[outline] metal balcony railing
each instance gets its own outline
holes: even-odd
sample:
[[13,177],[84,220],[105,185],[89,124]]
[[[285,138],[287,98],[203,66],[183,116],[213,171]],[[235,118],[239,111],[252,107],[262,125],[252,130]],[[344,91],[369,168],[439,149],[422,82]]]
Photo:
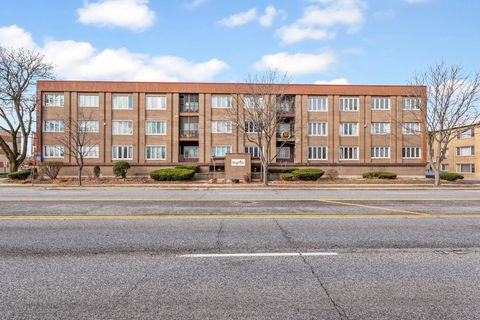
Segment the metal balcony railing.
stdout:
[[198,130],[180,130],[180,138],[198,138],[199,135]]
[[187,103],[185,104],[180,106],[180,112],[194,113],[198,113],[199,111],[199,104],[197,103]]

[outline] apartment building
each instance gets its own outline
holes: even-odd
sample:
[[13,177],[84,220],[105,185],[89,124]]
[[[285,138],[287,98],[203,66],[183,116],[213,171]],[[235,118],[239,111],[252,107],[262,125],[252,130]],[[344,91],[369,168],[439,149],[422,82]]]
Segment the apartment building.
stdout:
[[[59,160],[65,162],[64,175],[73,169],[75,161],[58,142],[58,136],[64,133],[68,124],[79,123],[97,140],[89,149],[86,161],[88,167],[101,166],[104,174],[111,174],[111,167],[116,161],[125,160],[132,165],[131,173],[142,175],[156,168],[181,164],[198,163],[203,171],[222,170],[225,153],[251,153],[253,171],[259,171],[258,149],[247,140],[244,133],[229,120],[228,109],[248,99],[250,84],[216,83],[162,83],[130,82],[64,81],[38,81],[37,86],[37,95],[42,101],[37,110],[37,153],[41,151],[42,161]],[[283,123],[278,129],[277,144],[272,146],[272,151],[279,153],[273,165],[284,166],[313,166],[327,169],[334,168],[343,176],[357,175],[370,170],[389,170],[401,175],[416,176],[423,175],[426,163],[426,139],[424,123],[418,120],[420,102],[425,93],[424,87],[356,85],[309,85],[293,84],[284,86],[285,93],[278,105],[289,109],[291,119],[289,123]],[[286,133],[290,137],[286,144],[281,135]],[[418,96],[412,96],[412,92],[423,92]],[[245,123],[247,132],[249,124]]]
[[[480,174],[478,171],[480,168],[480,159],[479,155],[480,145],[480,124],[472,128],[473,127],[458,128],[458,132],[455,138],[449,143],[445,160],[441,164],[441,170],[445,172],[455,172],[463,175],[467,179],[480,179]],[[438,150],[434,149],[435,154],[437,154]]]

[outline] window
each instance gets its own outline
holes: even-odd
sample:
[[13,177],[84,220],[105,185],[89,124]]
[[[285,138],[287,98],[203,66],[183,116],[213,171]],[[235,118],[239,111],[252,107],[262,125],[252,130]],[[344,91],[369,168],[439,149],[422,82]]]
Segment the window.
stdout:
[[390,147],[372,147],[371,150],[371,158],[374,159],[386,159],[390,158]]
[[456,164],[456,172],[459,173],[475,173],[475,164]]
[[63,107],[64,105],[64,95],[62,94],[45,94],[44,97],[44,106],[47,107]]
[[280,95],[276,97],[276,109],[278,113],[290,113],[294,112],[295,108],[295,96],[293,95]]
[[474,137],[474,129],[472,128],[471,128],[458,132],[457,137],[457,139],[461,139]]
[[246,146],[248,147],[245,147],[245,153],[248,153],[252,155],[252,158],[259,158],[260,156],[259,147],[255,146],[256,147],[249,146],[251,147]]
[[340,97],[340,111],[358,111],[359,103],[359,98],[357,97]]
[[358,136],[358,123],[341,123],[340,126],[340,135],[343,136]]
[[78,123],[78,130],[81,132],[98,133],[99,131],[99,122],[95,120],[79,120]]
[[359,158],[359,154],[358,147],[340,147],[340,160],[358,160]]
[[402,128],[403,135],[404,134],[419,134],[420,132],[420,123],[415,122],[411,122],[409,123],[403,123]]
[[183,160],[192,159],[198,159],[199,157],[199,147],[197,146],[183,146],[181,151],[181,155],[183,159]]
[[456,155],[459,156],[471,156],[475,154],[474,146],[469,146],[465,147],[457,147],[456,150]]
[[212,108],[231,108],[232,106],[232,97],[228,95],[215,95],[213,96],[212,97]]
[[441,164],[441,171],[444,172],[448,172],[449,168],[449,165],[447,164]]
[[83,158],[99,158],[99,146],[97,145],[93,146],[84,146],[80,147],[79,154],[83,155]]
[[390,108],[390,99],[385,97],[373,97],[371,100],[371,109],[374,110],[389,110]]
[[404,98],[403,101],[403,110],[419,110],[420,108],[420,99],[418,98]]
[[290,147],[281,147],[277,148],[277,158],[280,159],[290,159]]
[[260,96],[245,96],[244,99],[244,104],[245,108],[252,108],[256,107],[262,109],[264,108],[264,98]]
[[390,123],[386,122],[374,122],[372,123],[371,124],[371,134],[389,134],[390,132]]
[[402,157],[406,159],[416,159],[420,158],[420,148],[418,147],[406,147],[402,148]]
[[328,102],[327,97],[321,96],[316,97],[312,96],[308,96],[308,111],[313,112],[322,112],[327,111],[328,106]]
[[99,107],[99,98],[98,94],[79,94],[78,97],[78,101],[79,107]]
[[44,152],[43,155],[44,158],[63,158],[64,156],[64,147],[62,146],[44,146],[43,149]]
[[112,147],[112,160],[132,160],[133,158],[133,148],[130,144],[130,146],[125,146],[115,145],[113,146]]
[[44,129],[43,127],[44,132],[63,132],[64,130],[64,124],[63,120],[45,120],[44,123]]
[[308,147],[308,160],[327,160],[327,147],[325,146],[318,146],[312,147]]
[[166,146],[146,146],[146,160],[166,160]]
[[145,125],[146,135],[165,135],[166,133],[166,122],[164,121],[154,121],[148,120]]
[[146,109],[149,110],[166,110],[167,101],[166,100],[166,96],[160,95],[147,95],[146,98]]
[[212,158],[213,157],[225,157],[226,154],[231,152],[231,146],[221,145],[217,146],[212,146],[211,151]]
[[130,119],[126,121],[112,121],[112,134],[115,135],[132,135],[133,133],[133,123]]
[[131,95],[113,95],[112,98],[112,108],[115,109],[133,109],[133,96]]
[[180,112],[199,112],[199,95],[197,94],[180,94],[179,96]]
[[212,133],[231,133],[232,131],[232,125],[230,121],[212,121]]
[[316,123],[310,122],[312,123],[308,123],[308,135],[311,136],[326,136],[327,134],[327,123],[319,122],[320,123]]
[[248,133],[253,133],[260,132],[260,130],[255,127],[254,122],[250,121],[246,121],[245,124],[245,132]]
[[444,155],[445,157],[449,155],[449,148],[445,148],[445,154]]

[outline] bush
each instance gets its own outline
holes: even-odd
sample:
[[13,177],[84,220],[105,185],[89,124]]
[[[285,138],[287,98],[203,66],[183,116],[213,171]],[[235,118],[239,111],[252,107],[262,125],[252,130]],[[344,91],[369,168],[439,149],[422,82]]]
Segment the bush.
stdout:
[[306,169],[298,169],[293,171],[292,173],[295,178],[295,179],[307,181],[315,181],[319,179],[324,173],[324,171],[320,169],[310,168]]
[[326,169],[325,175],[327,179],[333,180],[338,178],[338,171],[334,169],[328,169],[327,171]]
[[97,165],[96,165],[93,170],[93,173],[96,179],[98,179],[100,177],[101,173],[101,168]]
[[56,161],[54,162],[45,162],[43,166],[42,165],[43,171],[50,179],[56,179],[59,173],[59,172],[63,166],[63,162],[60,162]]
[[395,179],[397,178],[397,174],[392,172],[369,172],[361,174],[363,175],[361,176],[366,179],[373,179],[377,178],[378,179]]
[[130,166],[128,162],[124,161],[122,161],[115,163],[115,165],[113,167],[113,172],[116,177],[126,178],[128,169],[130,169]]
[[16,180],[25,180],[30,176],[31,172],[31,170],[20,170],[22,171],[13,172],[8,174],[7,176],[9,179]]
[[200,169],[201,168],[197,165],[186,165],[182,166],[176,166],[175,169],[185,169],[194,170],[195,173],[198,173]]
[[282,180],[287,181],[294,181],[295,179],[294,175],[290,173],[285,173],[287,174],[282,174],[281,176]]
[[284,167],[269,167],[268,170],[269,173],[277,173],[281,174],[286,173],[291,173],[296,170],[298,170],[298,168]]
[[442,180],[451,181],[455,181],[459,179],[464,179],[464,176],[456,173],[446,172],[442,172],[440,173],[440,177]]
[[158,181],[174,181],[189,180],[193,178],[195,174],[195,171],[191,169],[173,168],[168,168],[166,169],[160,169],[150,172],[150,177],[155,180]]

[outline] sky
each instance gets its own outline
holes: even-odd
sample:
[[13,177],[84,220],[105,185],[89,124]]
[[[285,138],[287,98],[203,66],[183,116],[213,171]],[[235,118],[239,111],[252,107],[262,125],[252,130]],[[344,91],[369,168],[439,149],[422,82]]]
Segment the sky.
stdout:
[[476,0],[173,0],[17,0],[4,2],[0,11],[0,45],[7,47],[23,47],[42,52],[46,60],[55,64],[56,79],[78,80],[242,82],[247,75],[274,69],[287,74],[293,83],[376,84],[408,84],[415,73],[424,71],[428,66],[443,60],[449,64],[460,64],[469,72],[480,71],[480,22],[478,18],[480,1]]

